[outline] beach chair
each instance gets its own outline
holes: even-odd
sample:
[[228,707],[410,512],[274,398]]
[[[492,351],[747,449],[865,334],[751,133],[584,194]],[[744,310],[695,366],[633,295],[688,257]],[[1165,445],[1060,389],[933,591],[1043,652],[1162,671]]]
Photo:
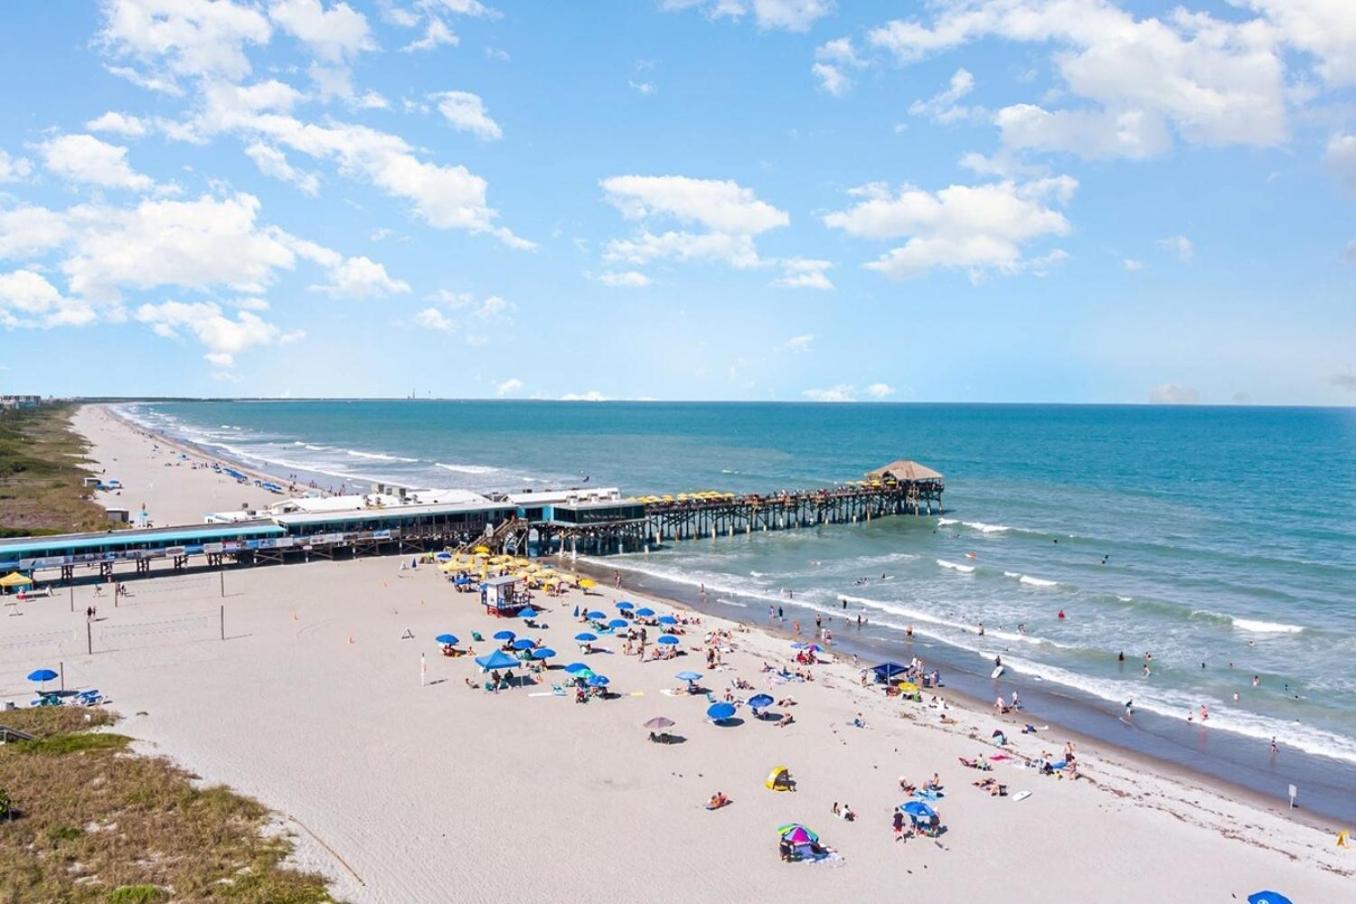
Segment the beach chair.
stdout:
[[563,697],[568,695],[565,689],[561,684],[553,683],[552,686],[552,695]]
[[472,631],[472,639],[476,642],[484,642],[484,638],[478,631]]

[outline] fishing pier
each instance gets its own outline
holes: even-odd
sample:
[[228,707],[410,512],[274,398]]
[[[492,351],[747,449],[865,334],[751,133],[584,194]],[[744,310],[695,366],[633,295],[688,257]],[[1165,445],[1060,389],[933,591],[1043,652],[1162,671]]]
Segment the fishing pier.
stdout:
[[916,462],[900,460],[866,474],[864,479],[827,488],[781,491],[769,494],[704,492],[627,500],[559,503],[526,513],[517,526],[501,526],[498,548],[544,555],[564,553],[598,555],[649,550],[669,542],[838,524],[868,522],[876,518],[905,514],[926,515],[942,513],[943,475]]

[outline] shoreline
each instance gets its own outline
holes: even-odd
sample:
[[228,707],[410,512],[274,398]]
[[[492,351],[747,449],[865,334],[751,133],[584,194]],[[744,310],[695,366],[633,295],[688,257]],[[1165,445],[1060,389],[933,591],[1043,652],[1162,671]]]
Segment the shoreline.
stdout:
[[[1245,797],[1260,808],[1318,829],[1356,822],[1356,794],[1352,790],[1356,767],[1335,759],[1289,749],[1282,754],[1299,767],[1279,776],[1258,768],[1249,758],[1265,741],[1223,729],[1185,728],[1170,718],[1151,712],[1136,712],[1130,742],[1117,741],[1108,734],[1124,724],[1106,712],[1106,703],[1073,688],[1033,681],[1011,670],[997,683],[975,668],[971,654],[942,640],[922,639],[905,646],[880,637],[863,645],[852,631],[835,632],[835,643],[856,649],[876,662],[917,655],[925,659],[939,657],[952,692],[961,694],[971,709],[991,716],[992,699],[984,694],[1000,690],[1006,698],[1016,686],[1022,694],[1025,714],[1058,732],[1075,734],[1089,744],[1103,745],[1116,755],[1190,781]],[[755,615],[743,619],[721,607],[700,599],[694,587],[657,578],[621,564],[623,588],[637,588],[686,609],[733,620],[757,629],[777,633]],[[269,470],[167,435],[110,410],[110,414],[130,429],[175,448],[265,479],[288,480],[291,474]],[[610,580],[614,568],[605,560],[580,558],[578,568]],[[789,600],[784,604],[809,625],[818,611]],[[1290,809],[1283,791],[1293,781],[1300,789],[1296,808]],[[1004,718],[1019,731],[1022,722],[1011,716]],[[1230,775],[1245,774],[1251,782]]]
[[[220,599],[215,576],[156,574],[129,584],[133,594],[96,626],[112,648],[83,656],[84,616],[38,601],[24,609],[22,647],[0,650],[6,662],[62,658],[70,684],[100,687],[127,717],[120,729],[211,782],[227,783],[303,827],[296,858],[331,877],[335,896],[356,901],[489,900],[502,894],[502,876],[513,875],[518,891],[564,901],[636,899],[671,902],[863,897],[908,873],[911,892],[943,902],[1002,893],[1009,901],[1174,899],[1187,886],[1209,901],[1275,886],[1300,900],[1336,900],[1349,889],[1354,862],[1332,847],[1332,836],[1153,766],[1147,770],[1053,727],[1035,737],[1013,736],[1010,747],[1025,757],[1075,741],[1083,778],[1068,782],[1002,763],[987,774],[1033,795],[1022,802],[985,795],[956,758],[998,753],[987,741],[994,718],[949,690],[947,712],[861,689],[850,661],[816,666],[814,682],[781,684],[759,670],[761,662],[785,663],[789,649],[779,633],[706,614],[681,640],[679,663],[640,662],[606,637],[587,658],[574,652],[572,606],[615,609],[615,590],[538,599],[548,627],[538,632],[566,661],[579,657],[610,676],[619,696],[581,706],[550,693],[562,673],[553,668],[538,685],[497,694],[470,690],[471,662],[439,656],[433,634],[449,630],[464,638],[505,628],[428,567],[397,570],[409,557],[314,562],[302,567],[230,569]],[[794,700],[795,723],[784,729],[756,720],[719,728],[702,717],[705,700],[669,694],[677,669],[696,667],[716,694],[737,677]],[[940,838],[893,842],[888,825],[900,774],[919,781],[937,771],[948,785],[941,809],[949,830]],[[773,827],[795,819],[816,828],[842,858],[809,868],[778,862]],[[219,491],[210,471],[179,469],[174,494],[202,500]],[[649,745],[641,723],[656,713],[674,717],[686,744]],[[701,670],[702,633],[728,628],[722,668]],[[762,779],[776,763],[788,763],[801,785],[795,795],[765,791]],[[700,804],[718,788],[736,801],[728,809],[708,814]],[[643,869],[616,870],[618,851],[649,853]],[[856,824],[831,818],[830,804],[846,801],[861,815]],[[157,473],[158,459],[147,453],[131,480]],[[626,591],[664,611],[688,608]],[[215,618],[224,603],[227,640],[218,639]],[[563,830],[583,834],[587,844],[561,844]],[[23,693],[17,679],[5,678],[0,694]],[[145,443],[126,431],[124,449]],[[1013,881],[1035,869],[1041,882]],[[93,588],[75,589],[82,607]]]

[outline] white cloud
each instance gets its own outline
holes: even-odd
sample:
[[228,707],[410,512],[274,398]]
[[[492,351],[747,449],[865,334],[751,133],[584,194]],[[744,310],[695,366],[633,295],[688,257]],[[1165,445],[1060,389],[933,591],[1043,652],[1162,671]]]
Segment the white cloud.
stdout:
[[352,58],[364,51],[377,48],[364,15],[343,2],[334,3],[328,9],[318,0],[273,0],[268,11],[270,19],[293,37],[307,45],[318,58],[334,63]]
[[592,390],[582,393],[570,393],[566,394],[561,397],[561,401],[576,401],[599,402],[609,401],[608,397],[596,390]]
[[443,289],[426,296],[426,300],[433,301],[450,311],[460,312],[483,321],[499,320],[506,318],[516,310],[516,306],[500,296],[491,295],[478,300],[471,292],[459,292]]
[[643,287],[650,284],[650,279],[644,274],[637,271],[608,271],[599,275],[598,280],[602,284],[610,287],[633,288]]
[[1345,0],[1239,0],[1240,4],[1262,12],[1277,27],[1285,42],[1294,48],[1313,57],[1316,62],[1315,70],[1328,85],[1335,87],[1356,85],[1356,7]]
[[431,96],[438,101],[438,109],[455,129],[471,133],[482,140],[496,140],[502,137],[502,129],[489,115],[481,98],[473,93],[461,91],[447,91]]
[[59,290],[38,273],[30,270],[18,270],[0,274],[0,325],[10,328],[25,327],[81,326],[93,321],[97,317],[93,308],[87,301],[63,297]]
[[1356,262],[1356,240],[1352,240],[1346,245],[1344,253],[1346,260]]
[[32,171],[32,163],[24,157],[13,157],[6,151],[0,148],[0,183],[17,181],[28,178]]
[[1144,263],[1140,260],[1126,258],[1128,259],[1123,260],[1123,266],[1126,271],[1133,272],[1137,272],[1144,269]]
[[828,388],[808,389],[802,391],[802,396],[810,401],[821,402],[856,402],[857,394],[855,387],[849,384],[839,384]]
[[250,311],[238,311],[233,318],[223,312],[219,305],[211,302],[188,303],[170,301],[159,304],[142,304],[134,314],[138,321],[151,326],[154,332],[165,338],[176,338],[185,333],[192,335],[208,350],[204,358],[216,367],[227,368],[233,365],[236,357],[254,347],[294,341],[305,335],[302,331],[285,332]]
[[263,174],[294,184],[307,195],[315,196],[319,189],[319,177],[314,173],[301,171],[291,166],[282,152],[276,148],[261,142],[253,142],[246,148],[245,152]]
[[10,209],[0,209],[0,258],[28,258],[43,254],[64,244],[71,237],[72,229],[63,215],[45,208],[33,206],[21,206]]
[[1071,228],[1064,216],[1050,205],[1067,203],[1078,184],[1072,177],[1059,176],[1025,182],[1007,181],[973,186],[953,185],[934,193],[904,184],[895,194],[886,186],[874,183],[851,192],[865,199],[847,210],[826,214],[824,223],[855,236],[873,239],[907,238],[907,242],[866,266],[897,280],[914,277],[936,267],[968,269],[974,279],[988,271],[1012,273],[1027,269],[1037,270],[1064,257],[1062,253],[1032,260],[1023,256],[1024,247],[1038,238],[1067,235]]
[[422,310],[415,315],[415,319],[418,324],[426,328],[444,332],[454,332],[457,328],[457,324],[442,311],[435,307],[430,307]]
[[1158,242],[1159,246],[1174,253],[1182,263],[1189,262],[1194,256],[1194,246],[1191,240],[1183,235],[1179,235],[1160,239]]
[[658,235],[644,229],[633,238],[609,241],[604,251],[604,259],[642,265],[657,259],[722,261],[736,268],[756,267],[761,263],[752,237],[789,223],[789,215],[756,197],[755,192],[732,181],[700,179],[681,176],[627,176],[611,177],[600,182],[605,197],[626,219],[647,221],[673,219],[682,224],[705,226],[708,232],[669,231]]
[[524,387],[523,381],[517,378],[510,378],[500,383],[496,386],[496,396],[501,398],[521,392]]
[[788,258],[776,261],[783,269],[783,275],[770,283],[773,287],[790,288],[806,288],[824,290],[831,290],[835,287],[824,272],[833,266],[831,261],[800,258]]
[[39,146],[46,168],[56,175],[73,182],[140,191],[150,188],[154,183],[149,177],[134,171],[126,160],[127,148],[106,143],[88,134],[60,135]]
[[833,0],[662,0],[660,8],[673,11],[700,7],[711,20],[725,18],[737,20],[751,11],[759,29],[777,29],[795,32],[806,32],[814,22],[832,12],[834,8]]
[[865,391],[870,398],[881,400],[896,394],[896,389],[885,383],[875,383],[868,386]]
[[1336,134],[1330,139],[1325,148],[1324,163],[1333,174],[1342,188],[1349,192],[1356,193],[1356,134]]
[[1163,154],[1171,148],[1172,138],[1162,118],[1156,114],[1142,110],[1115,111],[1103,109],[1049,111],[1031,104],[1017,104],[1000,109],[995,117],[1004,145],[1010,148],[1070,152],[1086,158],[1117,157],[1140,159]]
[[1200,399],[1199,391],[1191,387],[1168,383],[1156,386],[1151,389],[1149,395],[1149,403],[1157,405],[1194,405],[1199,403]]
[[177,90],[177,77],[217,76],[235,81],[248,75],[251,67],[245,52],[246,45],[264,45],[270,40],[271,30],[268,20],[253,3],[238,3],[231,0],[107,0],[102,4],[105,23],[98,40],[116,56],[138,62],[150,68],[141,72],[122,67],[115,74],[136,77],[145,88],[172,92]]
[[650,96],[656,93],[657,89],[654,83],[649,81],[638,82],[634,80],[628,80],[628,86],[643,96]]
[[[1053,61],[1071,95],[1094,102],[1103,123],[1139,131],[1138,137],[1122,146],[1141,154],[1146,141],[1159,141],[1158,122],[1168,122],[1185,141],[1206,144],[1276,145],[1289,137],[1284,66],[1276,29],[1260,20],[1234,22],[1177,9],[1163,18],[1138,19],[1105,0],[997,0],[984,4],[959,3],[937,4],[930,24],[896,19],[870,32],[869,42],[908,62],[989,37],[1055,46]],[[1093,127],[1097,119],[1028,119],[1029,129],[1054,129],[1055,137],[1038,138],[1027,132],[1028,146],[1073,150],[1096,157],[1117,148]],[[1092,148],[1076,144],[1080,140],[1091,142]]]
[[809,351],[815,338],[813,334],[804,334],[792,337],[783,344],[784,349],[790,351]]
[[402,52],[410,53],[435,49],[440,46],[457,46],[460,42],[460,38],[441,18],[430,16],[427,22],[423,37],[408,44],[402,48]]
[[848,72],[865,67],[866,63],[857,54],[850,39],[845,37],[832,40],[816,48],[814,62],[810,70],[819,81],[822,90],[835,96],[842,96],[852,87],[853,81]]
[[143,136],[147,133],[148,129],[144,121],[136,116],[115,111],[109,111],[96,118],[87,122],[84,127],[90,131],[111,132],[134,138]]
[[329,283],[309,286],[310,291],[318,291],[335,297],[365,299],[410,292],[410,285],[405,281],[391,278],[383,265],[363,256],[350,257],[331,270]]
[[485,56],[492,60],[506,63],[511,61],[511,55],[505,50],[498,48],[487,46],[484,49]]
[[963,120],[975,118],[984,114],[982,108],[961,106],[958,101],[972,92],[974,85],[973,75],[967,69],[959,68],[950,78],[948,87],[929,99],[916,101],[909,108],[909,114],[916,116],[925,116],[939,123],[952,123]]

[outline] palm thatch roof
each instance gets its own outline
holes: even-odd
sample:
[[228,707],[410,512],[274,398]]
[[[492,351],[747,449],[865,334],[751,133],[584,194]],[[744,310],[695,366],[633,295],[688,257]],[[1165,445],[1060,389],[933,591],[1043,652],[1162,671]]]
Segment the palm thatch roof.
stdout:
[[934,480],[942,480],[944,475],[914,461],[901,459],[869,472],[866,476],[873,479],[883,479],[890,478],[900,482],[910,482]]

